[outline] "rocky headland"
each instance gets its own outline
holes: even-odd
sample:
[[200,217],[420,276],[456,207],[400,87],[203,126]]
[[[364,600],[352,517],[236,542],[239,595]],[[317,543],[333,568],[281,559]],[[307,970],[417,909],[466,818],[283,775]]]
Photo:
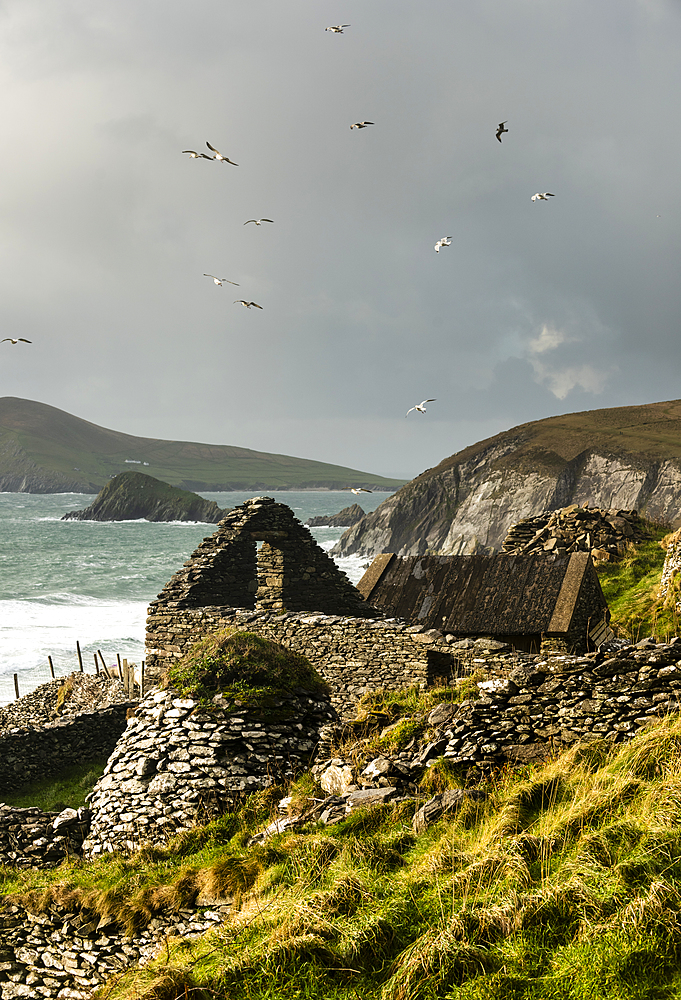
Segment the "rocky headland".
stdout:
[[68,512],[61,520],[80,520],[113,521],[144,519],[153,522],[178,521],[193,521],[218,523],[228,511],[219,508],[216,502],[206,500],[194,493],[180,489],[140,472],[125,472],[114,477],[99,493],[93,503],[83,510]]
[[332,555],[373,555],[391,551],[403,557],[430,554],[453,555],[500,549],[512,525],[520,520],[574,504],[611,510],[637,510],[649,519],[673,524],[681,518],[681,400],[634,407],[624,407],[569,414],[522,425],[471,446],[443,460],[436,468],[428,469],[348,530],[332,550]]
[[317,527],[321,526],[338,527],[351,527],[360,521],[365,515],[365,511],[357,504],[353,504],[332,515],[321,515],[310,518],[305,524],[309,527]]

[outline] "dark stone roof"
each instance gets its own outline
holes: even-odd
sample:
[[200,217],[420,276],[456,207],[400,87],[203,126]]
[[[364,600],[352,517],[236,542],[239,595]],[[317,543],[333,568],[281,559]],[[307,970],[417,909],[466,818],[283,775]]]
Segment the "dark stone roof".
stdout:
[[587,577],[596,596],[594,612],[601,613],[608,608],[588,553],[516,555],[498,553],[484,556],[428,556],[400,558],[389,553],[377,557],[356,587],[368,602],[385,612],[454,634],[465,635],[496,635],[560,634],[568,631],[574,615],[580,588]]

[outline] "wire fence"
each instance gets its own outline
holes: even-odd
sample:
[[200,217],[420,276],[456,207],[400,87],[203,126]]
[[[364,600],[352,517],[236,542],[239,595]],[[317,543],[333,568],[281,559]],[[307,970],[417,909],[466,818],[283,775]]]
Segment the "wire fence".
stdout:
[[6,705],[33,691],[42,684],[63,679],[76,672],[120,680],[127,695],[131,698],[143,695],[145,687],[145,661],[141,660],[139,664],[131,661],[119,653],[115,653],[115,662],[107,663],[100,649],[90,654],[82,651],[80,642],[77,640],[74,659],[48,655],[46,665],[36,666],[26,672],[0,675],[0,705]]

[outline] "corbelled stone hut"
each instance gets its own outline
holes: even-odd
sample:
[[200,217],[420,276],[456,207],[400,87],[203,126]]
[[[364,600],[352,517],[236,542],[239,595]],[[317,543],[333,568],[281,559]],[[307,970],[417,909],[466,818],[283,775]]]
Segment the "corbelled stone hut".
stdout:
[[560,640],[569,650],[584,651],[592,641],[601,641],[610,613],[589,553],[576,552],[569,555],[537,554],[521,556],[499,553],[489,556],[431,556],[400,558],[390,553],[377,556],[357,586],[366,600],[383,611],[462,638],[490,637],[512,644],[516,650],[537,651],[544,639]]

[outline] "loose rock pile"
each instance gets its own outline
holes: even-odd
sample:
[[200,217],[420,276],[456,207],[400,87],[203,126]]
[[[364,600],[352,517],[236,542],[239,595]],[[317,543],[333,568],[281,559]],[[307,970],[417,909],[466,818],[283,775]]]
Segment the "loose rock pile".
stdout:
[[3,1000],[20,997],[71,998],[78,1000],[90,997],[93,990],[109,978],[134,965],[143,965],[157,955],[168,936],[195,937],[218,924],[231,912],[230,900],[221,900],[216,907],[170,913],[152,919],[147,928],[133,938],[124,936],[117,925],[81,912],[64,912],[34,913],[19,905],[7,905],[0,913],[0,979]]
[[93,816],[91,832],[83,847],[89,856],[121,848],[134,849],[142,843],[162,843],[175,832],[189,829],[192,825],[233,805],[244,793],[262,789],[287,778],[306,767],[317,744],[319,728],[336,717],[326,696],[300,689],[279,693],[271,702],[265,718],[261,710],[231,707],[218,695],[208,711],[192,699],[182,698],[176,690],[153,690],[140,704],[108,761],[105,772],[90,795]]
[[[125,702],[127,698],[120,680],[106,678],[105,676],[75,672],[67,677],[54,680],[38,686],[30,693],[0,709],[0,731],[19,729],[38,728],[60,717],[72,716],[84,712],[90,712]],[[66,693],[59,704],[61,689]]]
[[47,813],[37,808],[12,807],[1,803],[0,808],[0,863],[25,868],[48,868],[57,866],[69,855],[80,856],[82,843],[89,829],[90,815],[89,810],[67,808],[60,812]]
[[583,551],[591,552],[593,559],[605,561],[615,561],[625,553],[628,542],[638,543],[650,537],[649,527],[636,510],[610,510],[573,505],[554,511],[547,511],[539,515],[521,520],[510,529],[502,545],[503,551],[513,553],[553,552],[562,554]]

